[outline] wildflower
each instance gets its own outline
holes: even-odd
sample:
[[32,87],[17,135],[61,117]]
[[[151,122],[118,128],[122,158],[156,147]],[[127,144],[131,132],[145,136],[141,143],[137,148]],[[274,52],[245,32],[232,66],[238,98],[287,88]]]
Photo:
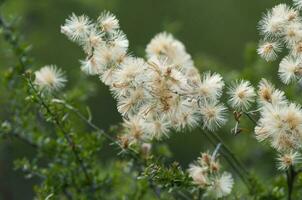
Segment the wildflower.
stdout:
[[53,65],[49,65],[51,66],[46,66],[35,72],[35,84],[41,89],[48,91],[58,90],[64,87],[66,81],[67,81],[65,77],[63,72],[55,66]]
[[191,178],[193,179],[194,184],[195,184],[201,187],[205,187],[208,183],[208,180],[207,180],[205,168],[203,168],[199,166],[192,164],[191,164],[188,170],[189,173]]
[[61,26],[61,32],[66,35],[70,39],[73,41],[81,42],[80,41],[80,40],[85,39],[88,35],[92,27],[91,21],[90,21],[88,17],[84,15],[78,16],[77,17],[74,13],[65,21],[65,25]]
[[234,182],[231,174],[227,172],[222,172],[221,174],[221,169],[220,164],[216,157],[211,155],[208,153],[202,153],[201,155],[194,164],[190,164],[188,171],[189,175],[193,180],[193,183],[197,185],[200,188],[205,190],[205,195],[214,198],[212,199],[217,199],[226,196],[231,193]]
[[277,42],[275,42],[261,41],[257,50],[258,54],[267,61],[272,61],[276,59],[277,57],[277,53],[281,51],[281,47],[279,43]]
[[206,72],[208,73],[204,73],[201,83],[198,85],[196,90],[197,90],[199,96],[203,99],[215,100],[221,96],[223,87],[224,87],[224,83],[222,78],[221,75],[215,73],[211,74],[210,72]]
[[263,128],[264,131],[268,131],[268,135],[267,139],[271,142],[272,147],[273,147],[279,151],[285,151],[294,150],[300,148],[302,140],[302,112],[300,106],[295,104],[291,103],[289,104],[273,106],[275,105],[268,105],[264,106],[261,110],[261,116],[258,122],[258,126]]
[[267,140],[270,136],[271,138],[271,132],[265,128],[260,126],[256,126],[255,129],[255,131],[256,139],[261,142]]
[[103,12],[97,20],[100,26],[102,31],[108,32],[112,32],[118,29],[119,29],[119,22],[118,20],[112,13],[108,12]]
[[111,46],[109,47],[103,47],[96,49],[94,55],[95,55],[95,59],[98,64],[101,68],[105,69],[113,67],[116,67],[116,65],[121,63],[126,56],[126,52],[125,49],[120,48],[116,46],[115,47]]
[[278,158],[277,157],[278,165],[278,169],[281,170],[286,170],[291,166],[293,166],[299,163],[301,163],[301,158],[302,160],[301,154],[297,152],[292,152],[291,150],[291,152],[283,154],[280,154]]
[[230,194],[232,190],[234,182],[232,175],[230,173],[224,172],[220,177],[216,177],[211,185],[208,189],[207,192],[208,194],[216,199],[221,198]]
[[212,131],[221,126],[225,124],[226,120],[225,114],[226,112],[226,108],[222,105],[214,103],[209,103],[202,106],[201,105],[200,111],[202,116],[203,122],[203,127],[208,129]]
[[115,71],[114,73],[114,77],[116,86],[124,87],[128,87],[133,84],[134,85],[136,85],[142,82],[144,77],[141,76],[145,73],[144,72],[146,67],[146,64],[144,60],[140,58],[134,58],[130,57],[126,59],[121,64]]
[[288,84],[292,81],[297,79],[302,76],[302,62],[301,58],[289,56],[283,58],[279,66],[279,76],[283,83]]
[[156,35],[150,42],[147,46],[146,50],[148,59],[149,58],[151,58],[155,56],[159,57],[164,56],[169,59],[168,60],[169,64],[174,64],[177,68],[181,69],[184,68],[193,67],[193,62],[190,55],[188,54],[187,53],[185,48],[183,44],[179,41],[174,38],[171,34],[164,32]]
[[294,22],[289,22],[284,29],[283,38],[284,36],[285,43],[289,46],[290,46],[300,41],[302,37],[302,26],[300,21],[292,21]]
[[147,134],[149,138],[154,139],[152,138],[160,139],[164,135],[166,136],[170,130],[170,124],[166,117],[164,116],[160,117],[162,118],[152,119],[151,119],[147,121],[146,130],[146,134]]
[[[96,23],[91,23],[87,17],[82,16],[78,17],[74,15],[62,26],[63,33],[81,45],[87,55],[86,59],[81,62],[81,70],[90,75],[98,75],[103,83],[109,86],[111,91],[117,102],[117,109],[125,119],[124,126],[127,135],[123,140],[129,145],[143,140],[158,139],[167,134],[171,129],[180,130],[186,128],[192,128],[198,125],[203,115],[204,126],[211,130],[224,124],[225,120],[223,115],[225,108],[218,103],[224,84],[221,76],[214,73],[205,73],[202,79],[190,56],[187,52],[184,45],[170,34],[166,33],[161,33],[155,36],[148,45],[146,49],[147,55],[147,60],[133,57],[127,53],[128,51],[129,42],[125,34],[120,30],[118,21],[114,15],[108,12],[104,12],[98,19]],[[76,24],[81,22],[82,26],[81,31],[77,30],[74,34],[72,30]]]
[[230,87],[228,93],[230,97],[229,101],[231,106],[235,109],[240,109],[242,110],[247,109],[249,108],[251,103],[254,101],[255,93],[254,89],[251,85],[249,81],[243,81],[242,79],[242,81],[234,83],[233,86]]
[[129,46],[129,42],[125,34],[121,31],[114,31],[116,32],[112,33],[109,39],[110,41],[109,40],[109,45],[115,47],[120,48],[122,50],[127,51],[127,50]]
[[185,101],[181,103],[173,110],[171,118],[173,127],[174,127],[178,130],[180,130],[186,128],[194,128],[198,125],[200,118],[200,112],[199,114],[198,109],[194,103],[195,102],[185,102]]
[[143,140],[144,136],[144,134],[146,126],[145,122],[137,117],[130,116],[128,120],[124,119],[124,121],[123,125],[125,129],[126,133],[130,139],[130,144],[134,144],[138,142]]
[[119,98],[118,105],[118,111],[124,116],[128,114],[132,111],[135,113],[136,107],[143,103],[145,96],[146,96],[143,89],[141,88],[135,88],[131,89],[128,89],[127,92],[127,96],[123,96]]
[[259,84],[258,86],[259,90],[258,88],[259,103],[263,106],[267,105],[265,104],[279,105],[286,104],[286,100],[284,92],[277,89],[275,89],[274,85],[273,85],[268,81],[266,79],[262,79]]
[[86,37],[85,37],[80,41],[80,45],[83,47],[84,51],[87,55],[92,56],[95,49],[99,48],[100,47],[105,45],[103,39],[103,33],[99,31],[94,27],[92,28],[91,28],[89,32],[88,32]]
[[268,11],[263,17],[259,23],[259,27],[261,34],[265,36],[265,37],[269,37],[280,36],[282,33],[284,27],[285,21],[283,17],[282,16],[272,12],[273,11]]
[[92,58],[82,61],[81,62],[81,70],[87,74],[91,75],[95,75],[100,74],[102,70],[98,64],[97,63],[94,57],[90,57]]

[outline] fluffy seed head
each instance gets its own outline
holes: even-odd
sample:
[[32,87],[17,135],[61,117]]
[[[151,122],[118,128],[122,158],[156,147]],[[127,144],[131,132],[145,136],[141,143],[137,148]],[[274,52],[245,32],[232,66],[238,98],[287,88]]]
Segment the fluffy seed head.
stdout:
[[49,91],[58,90],[64,87],[66,81],[67,81],[65,77],[63,72],[55,66],[53,65],[49,65],[51,66],[46,66],[35,72],[35,84],[41,89]]
[[296,152],[288,152],[290,153],[280,154],[277,159],[278,163],[278,169],[281,170],[286,170],[291,166],[293,166],[299,163],[301,163],[302,158],[300,153]]
[[212,183],[212,184],[207,191],[208,194],[216,199],[221,198],[230,194],[232,190],[234,182],[232,175],[230,173],[224,172],[221,176],[216,178]]
[[119,22],[117,18],[112,13],[108,12],[103,12],[97,20],[100,26],[102,31],[107,32],[112,32],[118,29],[119,29]]
[[281,51],[281,47],[279,43],[277,42],[261,41],[257,50],[258,54],[264,59],[267,61],[274,61],[277,57],[277,53]]
[[70,39],[74,41],[79,42],[88,36],[89,33],[92,27],[91,22],[88,17],[84,15],[78,16],[77,17],[74,13],[67,19],[66,19],[65,23],[62,27],[61,25],[61,32],[67,36]]
[[235,109],[247,110],[250,106],[250,104],[254,101],[255,93],[254,89],[251,85],[249,81],[243,81],[243,80],[239,82],[235,82],[229,89],[228,94],[230,97],[229,102],[231,106]]
[[296,80],[302,76],[302,62],[301,58],[297,57],[289,56],[285,56],[287,57],[283,58],[279,66],[279,71],[278,71],[281,81],[286,84],[289,84],[291,81]]
[[226,108],[222,105],[214,103],[209,103],[202,106],[201,105],[200,111],[202,116],[203,122],[203,127],[213,131],[219,127],[220,127],[225,124],[226,120]]

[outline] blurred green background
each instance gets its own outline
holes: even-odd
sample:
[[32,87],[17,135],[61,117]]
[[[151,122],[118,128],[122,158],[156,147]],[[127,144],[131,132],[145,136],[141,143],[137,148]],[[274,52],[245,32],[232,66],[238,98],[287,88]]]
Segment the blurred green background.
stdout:
[[[69,79],[69,88],[77,81],[74,77],[80,76],[79,59],[84,58],[84,53],[73,43],[60,33],[60,26],[71,13],[85,14],[95,19],[104,9],[115,13],[120,20],[121,27],[127,35],[130,42],[130,49],[135,55],[144,56],[144,50],[146,45],[155,34],[164,31],[172,32],[174,36],[185,44],[188,52],[193,56],[196,65],[200,71],[211,70],[221,72],[228,82],[237,77],[242,77],[258,81],[263,76],[275,81],[278,63],[266,64],[256,58],[255,49],[258,40],[257,23],[261,17],[262,13],[276,4],[289,1],[265,0],[36,0],[8,0],[1,9],[5,16],[12,18],[19,17],[21,30],[25,41],[33,45],[32,55],[35,59],[35,68],[48,64],[55,64],[64,69]],[[263,180],[270,178],[272,174],[276,174],[274,156],[270,149],[264,145],[256,142],[252,135],[252,130],[247,134],[232,137],[230,130],[235,122],[232,121],[219,132],[224,137],[226,141],[244,162],[248,168],[260,174]],[[32,199],[32,181],[25,180],[21,173],[12,171],[13,166],[12,160],[17,157],[22,157],[30,153],[24,145],[8,142],[0,142],[0,199]],[[173,159],[178,161],[185,167],[203,151],[211,147],[206,140],[198,130],[194,130],[183,133],[171,133],[170,138],[163,141],[169,143],[173,155]],[[121,118],[117,111],[114,100],[106,87],[99,82],[97,77],[88,77],[97,85],[97,89],[91,96],[88,103],[92,109],[95,123],[106,130],[111,125],[120,122]],[[0,38],[0,69],[15,64],[11,56],[4,41]],[[267,162],[258,162],[263,159]]]

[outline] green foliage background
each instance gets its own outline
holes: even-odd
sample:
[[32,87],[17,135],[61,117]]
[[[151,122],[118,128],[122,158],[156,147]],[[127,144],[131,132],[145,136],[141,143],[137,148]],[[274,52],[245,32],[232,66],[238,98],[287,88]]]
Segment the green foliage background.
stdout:
[[[201,72],[208,70],[222,73],[227,83],[238,77],[246,78],[257,83],[263,76],[278,83],[277,72],[278,62],[267,64],[256,57],[255,48],[259,39],[256,26],[264,11],[276,4],[290,1],[267,0],[132,0],[8,0],[2,9],[6,16],[12,19],[17,17],[24,40],[33,45],[32,55],[35,59],[35,68],[48,64],[55,64],[65,70],[69,80],[68,85],[80,84],[78,79],[80,72],[78,59],[85,57],[82,51],[75,45],[66,39],[60,32],[60,26],[69,15],[73,12],[77,14],[86,14],[92,18],[96,18],[101,11],[108,10],[116,14],[120,21],[121,27],[127,35],[130,42],[130,48],[133,53],[140,56],[144,56],[144,50],[146,45],[155,34],[164,31],[170,32],[187,46],[187,50],[193,57],[196,65]],[[269,182],[272,176],[276,173],[274,155],[270,148],[256,142],[252,134],[252,130],[236,137],[231,135],[230,130],[235,122],[232,121],[218,133],[225,138],[227,143],[244,162],[247,167],[259,175],[264,182]],[[36,180],[24,180],[22,173],[13,171],[13,160],[33,153],[31,149],[25,145],[11,141],[0,141],[0,198],[11,197],[11,199],[32,199],[32,185]],[[120,122],[121,118],[117,111],[114,101],[107,88],[99,82],[97,77],[89,77],[91,86],[90,95],[88,101],[94,117],[93,121],[105,130],[111,125]],[[181,133],[171,133],[170,138],[163,141],[169,144],[172,154],[172,159],[179,162],[185,167],[198,156],[199,152],[212,148],[198,130]],[[0,74],[7,67],[15,63],[11,56],[6,43],[0,38]],[[101,155],[104,163],[117,153],[107,149]],[[287,93],[291,99],[294,92],[301,92],[295,88],[290,88]],[[5,91],[0,87],[0,104],[5,95]],[[0,106],[1,121],[6,118]],[[82,84],[88,84],[84,80]]]

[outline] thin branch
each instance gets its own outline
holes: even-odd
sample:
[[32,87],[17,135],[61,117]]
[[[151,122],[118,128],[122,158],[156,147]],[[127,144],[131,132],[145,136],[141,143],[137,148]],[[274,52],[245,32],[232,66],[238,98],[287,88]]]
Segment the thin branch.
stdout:
[[28,83],[30,87],[36,95],[38,98],[42,106],[43,107],[45,108],[47,113],[51,116],[57,126],[62,132],[74,155],[76,159],[76,160],[80,166],[80,167],[83,172],[86,179],[88,183],[91,182],[91,179],[85,166],[83,161],[80,156],[75,144],[72,138],[61,123],[56,114],[52,112],[50,108],[46,103],[34,86],[30,78],[27,78]]
[[19,134],[15,132],[13,132],[8,135],[11,136],[12,136],[26,144],[34,148],[38,148],[39,146],[31,141],[25,137],[24,137]]
[[220,151],[223,157],[233,169],[234,172],[238,174],[238,175],[241,179],[246,185],[249,190],[251,190],[252,186],[249,179],[250,176],[248,171],[247,171],[243,165],[236,157],[232,151],[227,147],[223,141],[217,134],[208,132],[208,131],[201,129],[204,134],[208,139],[213,146],[216,147],[220,142],[221,146]]
[[294,185],[294,183],[295,179],[298,174],[298,171],[297,173],[292,165],[291,165],[286,172],[287,181],[288,191],[288,198],[286,199],[291,200],[292,200],[292,193]]
[[256,120],[248,113],[246,112],[243,113],[249,118],[247,119],[250,119],[251,123],[252,121],[254,125],[258,125],[257,124]]

